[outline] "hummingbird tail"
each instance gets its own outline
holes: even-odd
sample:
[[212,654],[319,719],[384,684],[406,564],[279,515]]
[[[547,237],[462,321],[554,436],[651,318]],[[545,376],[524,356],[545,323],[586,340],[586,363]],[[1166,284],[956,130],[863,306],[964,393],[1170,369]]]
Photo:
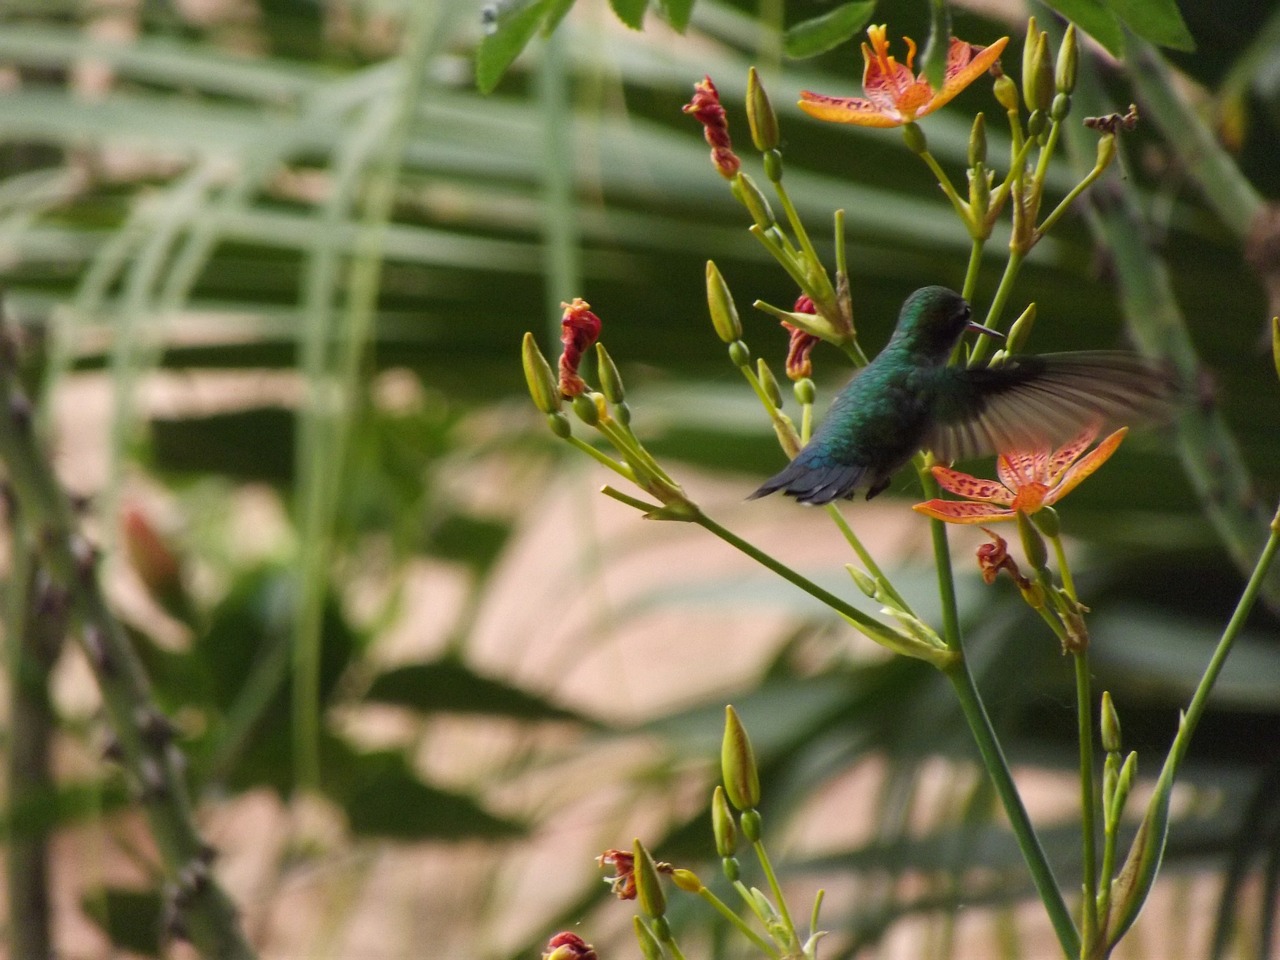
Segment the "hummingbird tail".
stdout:
[[780,491],[804,504],[822,505],[842,498],[852,496],[856,489],[867,481],[867,467],[834,463],[812,466],[796,458],[784,469],[759,487],[746,499],[756,499]]

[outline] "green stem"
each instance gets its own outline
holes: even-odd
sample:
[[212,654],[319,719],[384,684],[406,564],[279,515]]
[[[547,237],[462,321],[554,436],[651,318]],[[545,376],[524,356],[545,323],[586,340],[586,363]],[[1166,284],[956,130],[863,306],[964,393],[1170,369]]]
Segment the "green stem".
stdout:
[[934,175],[945,196],[949,199],[960,218],[967,225],[971,224],[972,218],[972,213],[968,203],[961,198],[948,177],[930,151],[926,150],[918,154],[930,169]]
[[877,582],[888,597],[901,609],[914,615],[910,606],[892,585],[872,556],[866,549],[836,504],[827,504],[827,511],[850,545],[867,571]]
[[743,918],[722,901],[707,887],[703,886],[698,892],[699,896],[710,905],[745,937],[750,940],[755,947],[764,954],[775,960],[781,956],[776,948],[752,929]]
[[[999,329],[999,322],[1012,292],[1014,282],[1024,259],[1024,253],[1011,249],[1002,278],[989,308],[984,324],[995,329]],[[992,337],[979,337],[970,356],[970,365],[978,364],[985,358],[990,349]]]
[[835,303],[835,291],[826,272],[822,267],[822,262],[785,187],[780,179],[772,182],[789,223],[811,268],[809,281],[812,286],[821,285],[826,295],[817,299],[831,303]]
[[[962,643],[953,573],[946,525],[939,520],[931,519],[930,530],[942,610],[943,634],[947,646],[954,652],[962,654]],[[917,467],[925,499],[932,499],[940,496],[940,488],[932,474],[924,465],[924,461],[917,457]]]
[[1053,211],[1049,214],[1035,231],[1036,240],[1048,232],[1067,211],[1078,197],[1101,176],[1109,164],[1096,164],[1089,172],[1063,199]]
[[1041,844],[1024,806],[965,659],[961,657],[943,671],[951,683],[976,742],[985,767],[1000,798],[1039,895],[1042,900],[1066,958],[1077,958],[1080,953],[1080,938]]
[[777,878],[769,857],[762,841],[756,839],[753,843],[753,849],[764,872],[782,921],[788,936],[787,950],[791,950],[799,945],[799,940],[794,923],[790,915],[786,900]]
[[980,268],[982,254],[985,244],[985,239],[973,238],[970,254],[962,291],[962,297],[971,302],[973,297]]
[[1081,927],[1081,939],[1086,944],[1092,944],[1095,940],[1098,924],[1097,885],[1098,881],[1096,837],[1097,831],[1094,792],[1093,728],[1092,724],[1093,710],[1090,671],[1086,649],[1073,654],[1076,680],[1081,813],[1083,892]]

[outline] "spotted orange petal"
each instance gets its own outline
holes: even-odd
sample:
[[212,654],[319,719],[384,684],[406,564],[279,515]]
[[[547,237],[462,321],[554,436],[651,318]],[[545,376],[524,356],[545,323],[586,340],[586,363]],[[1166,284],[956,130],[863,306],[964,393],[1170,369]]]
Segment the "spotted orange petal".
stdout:
[[950,41],[943,89],[935,95],[928,105],[919,112],[922,116],[939,108],[947,103],[961,91],[989,69],[1000,56],[1008,42],[1008,37],[1002,37],[986,48],[977,48],[953,37]]
[[935,465],[932,469],[933,475],[943,489],[968,499],[1008,505],[1011,501],[1014,495],[1009,488],[997,482],[974,477],[968,474],[940,465]]
[[1066,469],[1072,464],[1086,451],[1096,438],[1099,431],[1098,424],[1092,424],[1066,444],[1054,451],[1049,459],[1048,468],[1048,479],[1050,483],[1055,483],[1059,480]]
[[1046,503],[1051,504],[1061,499],[1099,468],[1110,458],[1127,434],[1128,428],[1123,427],[1110,435],[1091,452],[1068,469],[1046,497]]
[[867,99],[857,97],[845,98],[828,96],[803,90],[798,105],[803,112],[817,119],[832,122],[852,124],[869,127],[888,128],[902,125],[904,121],[896,111],[892,114],[885,114],[879,106]]
[[1027,451],[1013,451],[1000,454],[997,459],[997,477],[1012,491],[1016,491],[1027,484],[1048,481],[1047,467],[1050,452],[1046,449]]
[[913,505],[915,511],[945,522],[963,524],[976,524],[1016,519],[1016,514],[1013,510],[984,503],[934,499],[929,501]]

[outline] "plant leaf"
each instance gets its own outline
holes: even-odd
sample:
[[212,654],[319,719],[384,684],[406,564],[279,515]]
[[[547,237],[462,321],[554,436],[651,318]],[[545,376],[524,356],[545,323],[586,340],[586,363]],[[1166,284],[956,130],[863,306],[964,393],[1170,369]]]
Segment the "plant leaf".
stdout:
[[610,6],[621,21],[629,27],[635,30],[641,30],[643,25],[643,18],[648,5],[648,0],[610,0]]
[[476,84],[481,93],[489,94],[494,90],[509,66],[523,50],[538,30],[553,0],[526,0],[506,9],[492,24],[492,32],[483,38],[477,50],[476,59]]
[[794,59],[801,59],[815,56],[826,52],[847,41],[864,28],[870,20],[875,8],[874,0],[862,0],[842,5],[824,15],[801,22],[788,29],[784,36],[784,50],[787,56]]
[[660,0],[660,6],[664,17],[677,32],[684,33],[688,26],[693,6],[695,0]]
[[365,696],[369,700],[406,707],[423,713],[446,712],[496,715],[528,720],[571,720],[594,723],[576,712],[560,707],[542,697],[506,682],[478,674],[458,661],[442,660],[430,663],[411,664],[389,670],[376,677]]
[[1137,34],[1154,44],[1182,51],[1193,51],[1196,45],[1174,0],[1106,0],[1109,8]]
[[1048,5],[1097,40],[1108,52],[1117,57],[1122,56],[1124,49],[1123,32],[1117,15],[1101,0],[1046,0]]

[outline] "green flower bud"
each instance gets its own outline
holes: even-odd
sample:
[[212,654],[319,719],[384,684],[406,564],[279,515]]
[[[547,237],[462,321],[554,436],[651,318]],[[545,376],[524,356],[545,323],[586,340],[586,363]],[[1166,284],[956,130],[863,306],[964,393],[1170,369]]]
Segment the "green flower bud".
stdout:
[[664,960],[664,953],[661,946],[640,916],[633,916],[633,927],[643,960]]
[[1044,32],[1028,34],[1027,42],[1024,46],[1023,79],[1023,91],[1024,101],[1029,111],[1045,111],[1049,109],[1054,92],[1054,68],[1051,54],[1048,48],[1048,34]]
[[555,435],[562,439],[566,439],[571,435],[572,431],[571,425],[567,417],[562,412],[555,412],[547,414],[548,426]]
[[732,295],[722,275],[713,261],[709,260],[706,265],[706,284],[708,307],[716,335],[726,344],[730,344],[741,339],[743,331]]
[[743,812],[740,823],[744,837],[751,843],[759,842],[762,836],[762,819],[758,811],[753,809]]
[[1044,112],[1039,110],[1035,110],[1029,116],[1027,122],[1027,130],[1029,137],[1037,137],[1044,131],[1046,124],[1046,116]]
[[675,869],[671,874],[674,884],[680,889],[686,892],[697,894],[701,892],[705,887],[697,876],[692,871],[685,869]]
[[1109,691],[1104,691],[1101,698],[1100,717],[1101,738],[1104,749],[1110,753],[1118,753],[1121,749],[1121,731],[1120,722]]
[[1075,24],[1070,23],[1066,30],[1058,54],[1057,69],[1055,75],[1055,86],[1058,91],[1064,94],[1071,94],[1076,84],[1078,68],[1078,47]]
[[729,354],[731,361],[738,367],[746,367],[750,362],[750,351],[747,345],[741,340],[736,340],[729,344]]
[[[811,404],[815,403],[816,391],[813,381],[807,377],[803,377],[793,382],[793,392],[797,401],[802,404]],[[1280,370],[1280,358],[1277,361],[1278,372]],[[1280,352],[1276,355],[1280,357]]]
[[596,426],[599,422],[599,410],[593,394],[584,393],[573,398],[572,405],[575,413],[581,421],[589,426]]
[[1056,510],[1051,506],[1045,505],[1031,517],[1038,530],[1049,538],[1059,537],[1061,530],[1060,518]]
[[522,363],[529,391],[535,405],[544,414],[553,414],[560,410],[562,402],[556,378],[548,362],[540,350],[532,333],[526,331],[522,343]]
[[760,798],[759,774],[753,749],[746,731],[732,705],[726,707],[726,720],[721,755],[722,775],[728,798],[735,808],[741,811],[753,810],[759,804]]
[[1061,122],[1069,115],[1071,107],[1071,95],[1059,92],[1055,95],[1052,101],[1049,113],[1052,120],[1056,122]]
[[975,116],[971,129],[968,145],[968,166],[975,169],[984,164],[987,158],[987,143],[984,114],[980,112]]
[[653,920],[665,915],[666,905],[665,893],[662,887],[655,862],[648,851],[639,839],[634,839],[633,844],[634,866],[638,901],[642,911]]
[[1037,313],[1036,304],[1032,302],[1012,325],[1007,336],[1005,350],[1007,354],[1019,353],[1028,341],[1036,319]]
[[726,878],[732,883],[737,883],[740,878],[740,865],[737,859],[733,857],[722,858],[722,870]]
[[920,127],[915,122],[909,122],[902,127],[904,140],[909,150],[918,155],[923,155],[928,149],[926,137]]
[[733,814],[722,786],[717,785],[714,792],[711,808],[713,830],[718,855],[724,858],[732,857],[737,847],[737,829]]
[[1106,134],[1099,141],[1095,165],[1100,169],[1104,169],[1110,165],[1116,154],[1116,138],[1114,134]]
[[783,400],[778,383],[764,357],[757,360],[757,370],[758,378],[767,397],[775,409],[780,409],[783,404]]
[[733,191],[738,200],[745,206],[756,224],[765,229],[774,225],[776,221],[766,197],[755,184],[748,174],[744,173],[734,179]]
[[632,415],[631,409],[627,403],[619,401],[614,406],[614,418],[624,426],[630,426]]
[[757,150],[764,152],[776,149],[780,142],[780,133],[777,118],[769,99],[760,81],[757,69],[753,66],[749,69],[746,102],[748,121],[753,142]]
[[617,404],[623,403],[625,398],[622,380],[615,364],[602,343],[597,342],[596,346],[598,370],[600,381],[601,390],[610,403]]
[[875,580],[866,573],[852,564],[846,564],[846,568],[858,588],[862,592],[869,598],[876,599],[879,589]]
[[776,184],[781,181],[783,173],[782,156],[780,150],[775,149],[767,151],[763,156],[765,174],[771,182]]
[[1043,539],[1026,514],[1018,510],[1017,517],[1017,522],[1023,549],[1029,564],[1036,570],[1044,570],[1047,564],[1047,551]]
[[1016,114],[1018,110],[1019,97],[1017,87],[1014,81],[1006,75],[1000,75],[994,82],[993,92],[997,101],[1008,113]]

